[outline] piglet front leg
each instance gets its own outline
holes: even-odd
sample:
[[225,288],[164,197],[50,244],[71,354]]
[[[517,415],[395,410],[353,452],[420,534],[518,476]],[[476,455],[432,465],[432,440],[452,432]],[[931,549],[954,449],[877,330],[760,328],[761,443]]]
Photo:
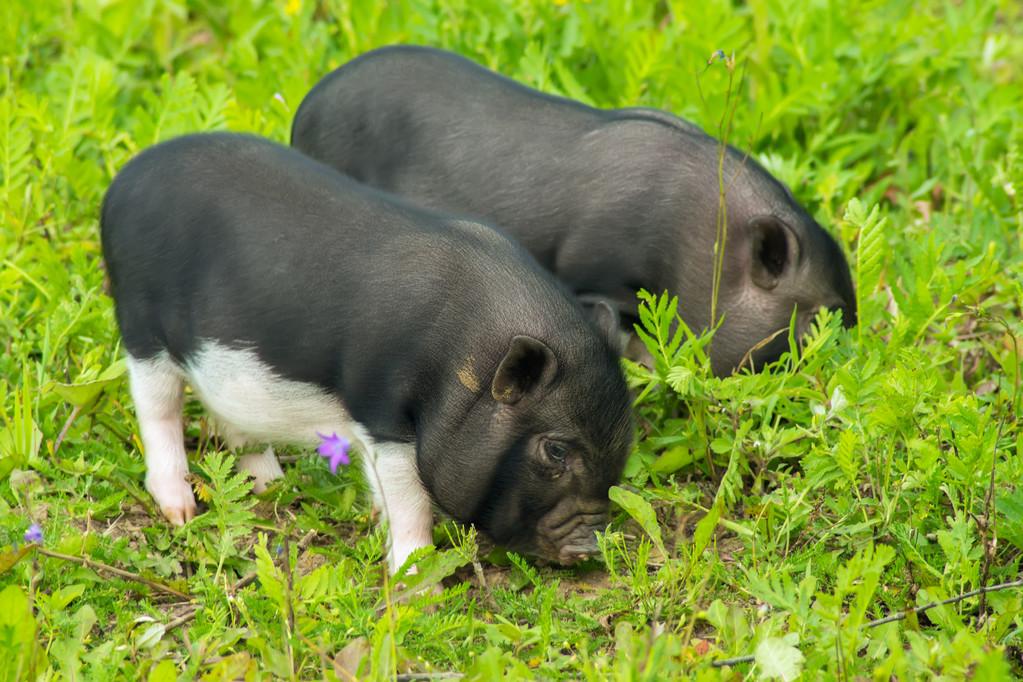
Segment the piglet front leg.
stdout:
[[188,464],[184,446],[182,415],[184,382],[180,372],[164,353],[143,359],[128,356],[128,364],[131,391],[137,415],[147,468],[146,487],[157,503],[165,517],[173,524],[182,526],[196,515],[196,502],[190,485],[186,479]]
[[372,489],[376,505],[389,525],[388,563],[391,574],[395,573],[415,550],[432,544],[433,517],[431,500],[418,475],[414,445],[395,442],[375,443],[363,461],[365,475]]

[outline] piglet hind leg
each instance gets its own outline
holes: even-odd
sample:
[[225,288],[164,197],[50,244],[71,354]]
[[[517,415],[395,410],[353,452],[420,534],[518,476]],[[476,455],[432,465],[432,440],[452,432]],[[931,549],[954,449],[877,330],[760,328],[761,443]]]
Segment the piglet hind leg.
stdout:
[[235,467],[238,472],[246,475],[251,479],[253,493],[260,494],[265,492],[273,481],[283,478],[284,474],[272,446],[268,446],[263,451],[247,449],[250,444],[249,439],[240,431],[221,418],[214,415],[213,421],[218,434],[233,451],[238,451]]
[[284,473],[271,446],[261,453],[250,453],[240,455],[237,461],[237,470],[246,473],[253,479],[253,491],[257,494],[261,494],[266,491],[270,483],[283,477]]
[[184,383],[182,373],[164,352],[150,358],[141,359],[129,356],[128,363],[131,390],[145,454],[146,470],[146,487],[167,519],[174,525],[183,525],[196,515],[196,502],[190,485],[187,481],[188,465],[184,444],[182,415]]
[[374,443],[364,457],[363,462],[366,478],[372,488],[376,505],[389,525],[388,565],[391,573],[395,573],[415,550],[432,544],[433,515],[430,498],[418,475],[414,445],[394,442]]

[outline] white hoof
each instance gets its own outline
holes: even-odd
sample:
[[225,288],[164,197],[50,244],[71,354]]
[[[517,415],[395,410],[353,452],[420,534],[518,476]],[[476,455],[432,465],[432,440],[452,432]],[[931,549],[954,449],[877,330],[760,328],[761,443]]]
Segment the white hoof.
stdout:
[[147,477],[146,487],[159,506],[163,514],[173,525],[182,526],[196,516],[196,503],[191,486],[182,478],[165,477],[156,479]]
[[263,453],[256,453],[244,455],[238,458],[236,466],[239,472],[249,473],[253,480],[253,491],[258,494],[265,492],[269,483],[284,476],[284,472],[281,468],[272,448],[268,447]]

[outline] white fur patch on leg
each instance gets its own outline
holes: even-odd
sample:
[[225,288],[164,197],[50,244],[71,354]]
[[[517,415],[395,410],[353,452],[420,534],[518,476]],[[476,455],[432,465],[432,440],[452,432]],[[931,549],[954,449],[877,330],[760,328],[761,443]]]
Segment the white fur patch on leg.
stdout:
[[373,490],[375,502],[389,525],[388,565],[392,575],[400,568],[413,551],[432,544],[433,515],[430,498],[418,475],[415,456],[415,447],[410,444],[391,442],[373,443],[363,461],[367,480]]
[[240,472],[248,473],[253,478],[253,491],[258,494],[265,492],[269,483],[284,476],[283,471],[271,446],[263,452],[246,454],[239,457],[235,468]]
[[[365,431],[350,416],[342,403],[334,396],[319,386],[284,378],[260,359],[252,349],[232,348],[213,341],[203,341],[196,352],[187,359],[184,369],[190,383],[211,417],[217,431],[233,449],[246,445],[289,444],[309,446],[319,443],[318,433],[328,434],[337,433],[354,441]],[[237,469],[252,475],[254,492],[263,493],[269,482],[284,475],[271,448],[261,453],[245,453],[237,459]]]
[[196,502],[190,485],[186,480],[188,465],[184,447],[182,415],[184,382],[181,372],[165,352],[148,359],[127,358],[131,391],[137,415],[147,468],[146,487],[168,520],[175,525],[182,525],[193,518],[196,512]]

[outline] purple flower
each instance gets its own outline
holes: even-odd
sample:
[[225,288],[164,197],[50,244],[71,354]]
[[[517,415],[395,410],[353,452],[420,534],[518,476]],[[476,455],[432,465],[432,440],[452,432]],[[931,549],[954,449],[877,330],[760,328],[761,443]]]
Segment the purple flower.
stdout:
[[321,455],[329,459],[329,465],[332,473],[336,475],[339,465],[347,465],[351,462],[348,454],[351,447],[350,441],[343,437],[338,436],[336,432],[328,436],[323,434],[317,433],[322,441],[317,451]]
[[42,530],[38,524],[33,523],[24,534],[24,540],[28,543],[36,543],[41,544],[43,540]]

